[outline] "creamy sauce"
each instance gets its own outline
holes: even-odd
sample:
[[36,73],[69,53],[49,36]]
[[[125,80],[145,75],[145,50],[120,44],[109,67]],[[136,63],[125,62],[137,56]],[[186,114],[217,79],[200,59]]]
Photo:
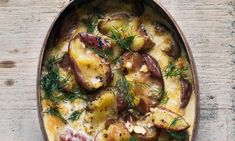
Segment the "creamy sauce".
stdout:
[[[105,99],[101,99],[88,103],[81,99],[77,99],[73,101],[65,101],[59,102],[58,107],[59,111],[64,119],[69,119],[70,115],[75,111],[80,111],[84,109],[91,103],[99,107],[108,107],[108,114],[101,111],[96,111],[92,114],[88,112],[82,112],[79,119],[73,122],[69,120],[66,124],[57,117],[52,115],[46,114],[47,109],[54,105],[49,101],[43,98],[41,101],[43,116],[44,125],[48,136],[49,141],[55,141],[60,140],[60,136],[67,128],[71,129],[74,133],[81,132],[87,133],[86,134],[91,141],[95,137],[98,132],[104,128],[104,122],[110,117],[117,117],[117,113],[112,113],[116,103],[115,99],[115,95],[111,94],[106,94]],[[163,77],[165,86],[165,90],[167,93],[168,101],[165,103],[160,105],[176,113],[181,116],[189,123],[190,127],[187,129],[189,133],[191,139],[192,132],[195,125],[194,124],[196,111],[195,110],[196,101],[196,97],[193,89],[189,102],[186,108],[184,109],[180,107],[181,103],[181,96],[182,90],[180,81],[180,77],[176,77],[168,78]],[[171,61],[175,60],[172,57],[168,56],[166,52],[170,50],[173,38],[171,33],[167,31],[163,34],[156,34],[154,26],[150,21],[159,19],[161,17],[157,15],[153,15],[152,13],[157,13],[150,8],[146,6],[144,15],[140,17],[145,25],[148,35],[153,41],[155,44],[152,49],[148,52],[151,56],[157,60],[159,64],[161,70],[165,70]],[[57,43],[50,48],[47,53],[44,61],[51,56],[63,56],[68,50],[69,40],[62,40]],[[108,1],[101,5],[103,10],[108,14],[121,11],[130,12],[130,8],[127,4],[122,6],[118,5],[118,6],[112,1]],[[75,50],[73,55],[77,61],[84,65],[90,64],[90,67],[96,68],[99,66],[93,62],[97,62],[94,56],[89,56],[89,52],[84,51],[84,54],[76,54]],[[89,80],[94,86],[98,88],[104,85],[95,77],[102,72],[89,70],[89,69],[84,68],[79,70],[86,75],[85,80]],[[145,126],[153,127],[153,123],[151,123],[150,119],[146,119],[146,121],[138,121],[138,125],[129,127],[132,132],[135,130],[141,134],[145,134]],[[83,23],[73,31],[73,37],[80,32],[86,32],[87,30],[86,26]],[[79,9],[78,17],[82,17],[87,14],[86,9],[86,8]],[[144,64],[140,70],[140,74],[143,73],[149,72],[148,68]],[[184,58],[185,64],[189,64],[186,59],[185,51],[182,48],[181,53],[182,51],[181,57]],[[188,69],[188,78],[191,83],[192,81],[192,88],[194,88],[194,83],[191,77],[191,73]],[[126,68],[132,68],[133,64],[130,62],[126,63]],[[130,74],[130,77],[126,76],[128,80],[134,80],[134,74],[132,77]],[[137,28],[134,21],[133,23],[129,23],[133,28]],[[46,74],[47,70],[44,65],[42,74]],[[115,77],[111,83],[112,87],[115,83],[113,81],[119,79]],[[98,35],[103,36],[99,34],[96,26],[95,31]],[[41,95],[44,97],[45,93],[42,89]],[[92,124],[90,118],[95,119]],[[141,42],[135,46],[141,46]],[[112,66],[112,70],[115,69],[116,66]],[[130,123],[126,123],[126,126],[130,125]],[[136,33],[135,29],[132,33]],[[91,109],[95,109],[93,106]]]

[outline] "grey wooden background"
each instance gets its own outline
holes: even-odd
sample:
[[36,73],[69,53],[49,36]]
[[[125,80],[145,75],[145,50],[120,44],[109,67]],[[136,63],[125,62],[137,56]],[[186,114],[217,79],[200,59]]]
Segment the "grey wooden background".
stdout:
[[[200,118],[199,131],[197,137],[198,141],[235,141],[235,0],[160,0],[162,4],[166,7],[175,18],[178,23],[185,34],[190,45],[196,62],[199,77],[200,87]],[[39,141],[43,140],[37,116],[36,97],[36,78],[37,64],[41,47],[45,36],[50,25],[61,9],[67,4],[69,0],[0,0],[0,141]]]

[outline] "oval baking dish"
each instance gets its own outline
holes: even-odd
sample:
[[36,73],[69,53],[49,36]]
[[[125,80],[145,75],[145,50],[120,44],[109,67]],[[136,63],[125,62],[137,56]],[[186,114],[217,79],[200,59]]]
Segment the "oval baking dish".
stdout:
[[74,0],[60,13],[51,26],[45,39],[40,56],[38,68],[37,88],[38,104],[38,110],[41,127],[45,140],[52,141],[148,141],[195,141],[197,129],[199,109],[198,101],[199,97],[197,76],[194,61],[188,44],[182,32],[173,18],[169,13],[158,1],[148,0],[119,0],[115,1],[109,0]]

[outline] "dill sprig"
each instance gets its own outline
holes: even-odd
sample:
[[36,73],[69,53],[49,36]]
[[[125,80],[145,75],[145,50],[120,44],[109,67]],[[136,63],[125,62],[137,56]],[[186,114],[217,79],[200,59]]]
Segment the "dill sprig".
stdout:
[[50,114],[50,115],[58,117],[60,119],[66,124],[67,122],[64,118],[60,113],[58,109],[58,107],[51,107],[44,112],[45,113]]
[[171,139],[176,139],[182,141],[186,141],[184,140],[188,139],[189,135],[187,131],[175,132],[177,131],[167,131],[168,135],[170,138]]
[[169,98],[167,95],[167,92],[165,91],[161,91],[162,99],[161,98],[160,104],[166,104],[168,102]]
[[84,110],[80,111],[75,111],[70,115],[71,116],[67,119],[73,122],[79,119]]
[[40,84],[42,88],[45,92],[45,94],[44,98],[49,99],[53,101],[55,100],[53,94],[55,92],[60,92],[66,83],[67,82],[67,78],[64,78],[60,76],[58,69],[56,65],[56,63],[61,59],[55,58],[57,57],[53,57],[46,61],[46,66],[48,70],[48,73],[42,77],[41,82]]
[[89,4],[89,6],[88,4],[86,8],[90,13],[91,17],[85,18],[81,20],[85,25],[87,28],[87,32],[90,33],[94,33],[95,29],[96,28],[98,24],[98,20],[101,18],[104,13],[99,7],[95,6]]
[[113,52],[112,48],[96,49],[98,48],[89,48],[93,51],[99,56],[103,58],[108,59],[111,57],[112,57],[113,53]]
[[111,30],[111,36],[109,36],[112,40],[116,41],[116,42],[118,46],[126,51],[130,51],[131,53],[131,47],[133,40],[135,37],[134,35],[129,34],[129,36],[127,37],[123,37],[122,35],[122,31],[124,34],[125,30],[118,30],[117,28],[113,27]]
[[85,92],[83,90],[77,89],[77,90],[69,92],[65,92],[61,95],[57,97],[54,98],[58,101],[73,101],[79,98],[85,100],[83,101],[88,101],[89,99]]
[[177,68],[175,64],[174,63],[170,63],[167,67],[166,70],[163,71],[164,75],[164,77],[169,78],[178,76],[182,77],[182,76],[188,69],[188,67]]
[[129,107],[133,107],[135,106],[135,102],[134,104],[135,97],[134,94],[130,91],[131,87],[130,83],[127,81],[124,75],[121,75],[120,79],[116,81],[116,85],[115,85],[120,93],[124,95],[123,96],[125,100],[128,104]]
[[94,31],[98,23],[98,18],[96,17],[92,18],[85,18],[81,20],[85,25],[87,28],[87,32],[90,33],[94,33]]

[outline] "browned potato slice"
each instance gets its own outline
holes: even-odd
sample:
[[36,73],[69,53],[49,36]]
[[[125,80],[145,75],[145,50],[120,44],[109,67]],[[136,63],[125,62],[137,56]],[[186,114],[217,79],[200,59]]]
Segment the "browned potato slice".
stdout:
[[155,78],[161,83],[162,87],[163,90],[164,88],[164,82],[161,70],[159,64],[156,59],[155,59],[151,56],[147,54],[144,54],[142,55],[145,61],[146,65],[147,65],[150,72],[151,72],[151,76]]
[[142,96],[139,101],[139,103],[136,108],[137,108],[138,111],[142,114],[144,114],[150,111],[152,100],[151,101],[150,97],[144,96]]
[[128,22],[129,15],[125,13],[117,13],[106,17],[106,19],[102,21],[99,22],[98,27],[99,32],[105,35],[109,35],[111,33],[109,33],[111,29],[115,28],[117,29],[127,24]]
[[131,52],[127,52],[123,54],[121,60],[121,66],[123,69],[127,69],[129,73],[130,71],[134,72],[138,71],[140,69],[144,62],[143,58],[140,54],[136,52],[132,53]]
[[97,141],[129,141],[129,140],[131,136],[127,129],[126,128],[124,124],[125,123],[119,122],[115,122],[117,123],[110,124],[110,125],[107,130],[104,130],[97,134],[94,140]]
[[71,66],[76,77],[76,79],[81,86],[90,91],[95,90],[99,88],[107,86],[110,81],[111,75],[111,71],[110,66],[105,60],[98,56],[93,52],[86,48],[86,45],[82,42],[81,41],[78,36],[71,40],[69,46],[69,51],[68,49],[71,65]]
[[152,114],[154,123],[157,127],[166,129],[174,131],[180,131],[185,130],[191,126],[184,120],[184,118],[175,113],[171,112],[170,110],[159,107],[157,107],[153,109]]

